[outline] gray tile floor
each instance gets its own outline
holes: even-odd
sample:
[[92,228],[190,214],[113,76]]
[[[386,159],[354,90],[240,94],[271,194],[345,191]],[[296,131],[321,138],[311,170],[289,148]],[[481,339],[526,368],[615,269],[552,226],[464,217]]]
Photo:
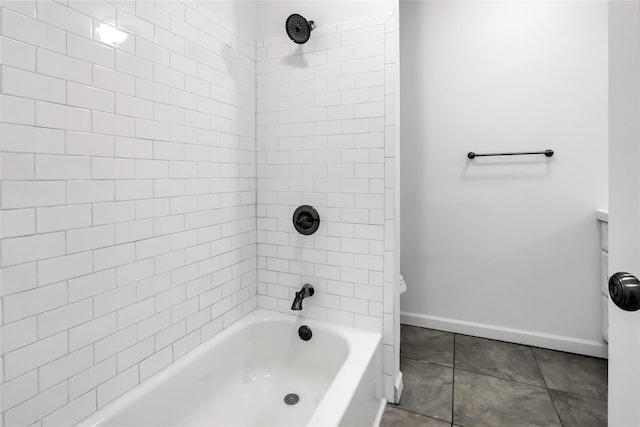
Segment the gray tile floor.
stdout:
[[423,427],[526,426],[594,427],[607,425],[607,364],[606,360],[416,327],[401,325],[401,368],[404,380],[404,391],[399,405],[387,404],[381,427]]

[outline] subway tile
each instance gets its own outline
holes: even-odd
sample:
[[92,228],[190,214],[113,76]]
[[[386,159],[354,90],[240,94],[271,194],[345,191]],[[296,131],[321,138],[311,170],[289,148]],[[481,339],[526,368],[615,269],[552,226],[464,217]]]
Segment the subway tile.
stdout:
[[169,365],[173,362],[173,352],[171,347],[166,347],[166,348],[157,352],[151,356],[141,362],[139,366],[140,372],[140,377],[141,381],[143,381],[161,370]]
[[34,156],[31,154],[25,154],[4,152],[0,158],[1,166],[1,172],[0,172],[2,180],[31,180],[35,178]]
[[138,384],[139,378],[138,367],[135,366],[109,380],[103,384],[97,387],[97,396],[98,408],[102,407]]
[[[116,137],[115,142],[115,157],[128,158],[149,158],[153,157],[153,142],[139,139],[123,137]],[[138,177],[139,171],[139,165],[136,163],[136,174]]]
[[[2,14],[2,35],[29,44],[64,53],[66,49],[66,34],[64,30],[55,27],[46,23],[37,21],[31,18],[5,9]],[[24,2],[15,2],[19,4]]]
[[46,338],[5,355],[5,378],[9,380],[46,364],[66,354],[67,354],[67,334],[65,332]]
[[118,49],[120,51],[135,54],[136,36],[116,28],[115,26],[102,22],[94,18],[92,28],[92,34],[93,40],[108,46]]
[[73,377],[69,380],[69,395],[70,399],[75,399],[100,385],[116,375],[116,362],[114,357],[95,364],[94,366]]
[[137,138],[146,139],[161,140],[165,141],[170,139],[170,129],[168,124],[160,122],[142,119],[135,119],[135,134]]
[[[155,24],[160,27],[168,29],[170,26],[170,14],[162,9],[158,6],[152,2],[146,2],[136,2],[136,15],[141,18],[145,20]],[[157,27],[156,29],[156,39],[157,37]]]
[[116,94],[116,110],[117,114],[150,119],[153,118],[153,103],[150,101],[122,94]]
[[8,266],[38,260],[58,256],[64,254],[64,232],[52,233],[7,239],[3,239],[1,243],[3,256],[2,261],[2,266]]
[[60,281],[69,279],[91,273],[93,270],[91,252],[83,252],[81,253],[43,260],[38,262],[38,285],[41,286]]
[[116,7],[102,0],[93,0],[89,1],[85,0],[69,0],[69,7],[99,20],[115,25],[116,17]]
[[[116,287],[116,277],[115,269],[110,269],[68,280],[68,299],[70,303],[76,301],[82,300],[105,292]],[[70,343],[73,348],[74,337],[73,339],[74,334],[80,334],[80,330],[76,332],[70,332]]]
[[54,1],[39,1],[37,4],[37,17],[39,21],[42,21],[72,33],[74,33],[86,38],[90,38],[92,29],[91,24],[91,18],[85,15]]
[[135,177],[134,165],[134,161],[129,159],[105,158],[107,157],[101,158],[95,157],[91,159],[91,163],[92,179],[129,179]]
[[92,316],[92,301],[88,299],[76,303],[67,305],[47,312],[42,314],[38,315],[38,334],[39,338],[46,337],[71,328],[77,325],[91,320]]
[[184,76],[183,74],[168,67],[155,63],[154,66],[154,80],[159,83],[180,89],[185,89],[185,85],[192,90],[186,89],[190,92],[198,94],[208,94],[209,90],[207,83],[190,76]]
[[80,180],[78,181],[67,181],[66,186],[67,202],[71,204],[78,203],[100,202],[115,201],[115,186],[113,181],[102,181]]
[[155,39],[156,43],[180,54],[184,54],[185,44],[185,40],[173,33],[164,29],[156,27],[155,30]]
[[149,61],[155,65],[170,66],[170,51],[164,47],[160,46],[153,42],[142,39],[138,39],[136,43],[136,54],[142,59]]
[[170,88],[166,86],[150,81],[144,79],[136,78],[135,83],[135,95],[140,98],[163,103],[167,104],[171,104],[170,93]]
[[37,286],[37,271],[35,262],[8,267],[3,267],[0,272],[3,287],[0,289],[2,296],[10,295],[32,289]]
[[[69,56],[94,64],[111,69],[115,68],[115,51],[113,48],[100,43],[97,43],[89,39],[77,36],[72,34],[68,34],[67,39],[67,52]],[[85,2],[83,3],[92,3],[94,2]]]
[[143,340],[119,353],[117,356],[117,361],[118,371],[121,372],[149,357],[154,353],[154,340],[152,336],[150,338]]
[[0,121],[7,123],[12,123],[26,125],[35,125],[35,101],[30,99],[23,98],[5,95],[0,95]]
[[144,220],[140,220],[116,224],[116,244],[131,242],[153,237],[153,221],[149,218]]
[[3,64],[2,69],[2,88],[4,93],[23,97],[55,102],[62,103],[66,103],[66,84],[63,80],[39,74],[33,72],[5,66]]
[[117,268],[117,280],[118,286],[134,283],[135,282],[152,276],[154,272],[154,264],[152,259],[143,260],[121,266]]
[[128,54],[120,51],[116,51],[116,69],[123,73],[147,79],[153,79],[153,63],[137,56]]
[[112,313],[81,324],[69,330],[69,347],[71,351],[82,348],[92,348],[87,345],[100,340],[116,332],[117,328],[116,314]]
[[3,355],[14,350],[34,342],[38,340],[37,318],[33,316],[22,320],[10,323],[0,327],[0,351]]
[[83,131],[91,131],[91,113],[89,110],[52,103],[37,101],[36,106],[36,126],[61,129]]
[[93,111],[91,118],[93,132],[98,133],[117,136],[123,136],[127,137],[134,136],[134,119],[130,117],[96,111]]
[[184,8],[181,12],[181,16],[180,18],[172,16],[171,18],[170,27],[171,32],[179,36],[183,39],[188,40],[188,39],[193,40],[197,39],[197,29],[192,26],[187,24],[184,20]]
[[14,237],[30,235],[35,233],[35,209],[18,209],[16,210],[5,210],[2,214],[1,220],[2,236],[4,239]]
[[36,13],[36,6],[37,4],[35,0],[27,0],[23,1],[13,0],[5,0],[2,5],[3,7],[14,11],[18,13],[26,16],[35,18],[37,14]]
[[86,347],[60,358],[39,368],[39,386],[40,390],[44,390],[67,379],[80,372],[93,366],[93,349],[90,347]]
[[153,197],[153,180],[142,180],[138,179],[136,180],[120,180],[116,181],[116,201],[125,200],[148,199]]
[[67,154],[93,156],[105,156],[109,157],[114,155],[114,137],[109,135],[104,135],[82,132],[77,132],[67,131],[66,136],[66,148]]
[[[118,309],[128,305],[133,304],[136,300],[135,285],[130,285],[117,288],[113,290],[97,295],[94,299],[94,312],[96,316],[99,316],[113,312]],[[108,347],[106,343],[103,346]],[[108,354],[112,355],[113,353]]]
[[356,58],[376,56],[385,53],[385,40],[377,40],[356,44]]
[[65,153],[65,136],[64,131],[59,130],[38,128],[27,126],[0,123],[0,131],[2,135],[0,142],[0,146],[4,152],[60,153]]
[[117,9],[117,26],[119,28],[148,40],[154,40],[154,27],[151,23],[139,18],[133,14],[127,12],[122,9]]
[[11,67],[18,68],[25,70],[32,71],[36,71],[36,48],[28,44],[24,43],[5,37],[0,37],[0,49],[2,49],[2,63]]
[[36,209],[37,233],[43,233],[66,230],[77,228],[87,227],[91,225],[92,219],[92,211],[90,205],[72,205],[70,206],[63,206],[40,208]]
[[111,91],[121,93],[132,95],[135,93],[135,77],[121,72],[102,67],[104,66],[93,65],[93,82],[94,86]]
[[92,67],[90,63],[73,58],[66,55],[53,52],[43,49],[37,49],[37,71],[39,73],[67,80],[85,84],[92,84]]
[[93,251],[93,262],[95,270],[98,271],[127,264],[135,260],[135,248],[133,243],[130,243],[99,249]]
[[185,321],[181,321],[161,331],[155,335],[156,339],[156,351],[166,347],[179,339],[185,335]]
[[13,407],[20,403],[21,403],[34,396],[38,393],[38,378],[37,371],[34,370],[10,381],[4,382],[0,387],[0,392],[3,397],[0,408],[4,412],[8,409]]
[[96,391],[92,391],[71,402],[49,415],[42,419],[42,423],[43,427],[66,425],[75,425],[90,415],[97,410],[96,401]]
[[89,157],[57,155],[50,155],[44,154],[35,156],[35,165],[36,179],[41,180],[57,180],[80,179],[87,179],[91,177],[91,165]]
[[6,425],[30,425],[59,408],[63,406],[67,403],[67,398],[68,388],[66,383],[62,383],[57,386],[49,389],[43,392],[21,404],[9,410],[5,413],[4,418]]
[[114,112],[115,106],[115,98],[114,93],[90,86],[68,82],[67,85],[67,104],[94,110],[109,112]]

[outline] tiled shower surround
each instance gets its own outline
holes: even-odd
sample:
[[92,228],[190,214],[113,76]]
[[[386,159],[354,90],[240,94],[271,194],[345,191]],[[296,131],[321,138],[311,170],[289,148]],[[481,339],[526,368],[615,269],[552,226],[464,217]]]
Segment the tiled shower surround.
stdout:
[[[293,292],[309,281],[317,290],[313,298],[304,301],[302,315],[384,331],[386,394],[392,400],[399,338],[395,289],[398,273],[395,120],[397,16],[372,18],[334,25],[319,25],[306,45],[298,47],[285,38],[252,41],[197,2],[159,1],[2,1],[1,62],[2,237],[1,425],[71,425],[88,416],[165,367],[258,306],[289,312]],[[297,204],[314,204],[322,218],[320,230],[312,237],[294,233],[290,218]]]
[[[395,155],[396,31],[396,14],[318,27],[307,44],[295,46],[285,35],[257,42],[257,183],[258,301],[259,307],[291,313],[291,300],[304,283],[312,284],[317,292],[312,299],[303,301],[302,315],[342,324],[385,332],[385,361],[387,395],[391,400],[397,360],[394,356],[394,327],[393,308],[397,269],[395,265],[396,212],[395,197]],[[292,226],[292,213],[301,204],[313,205],[318,211],[321,219],[319,230],[311,236],[300,235]]]
[[[194,9],[190,3],[166,2],[70,2],[68,6],[54,2],[2,2],[2,228],[3,364],[2,407],[5,425],[70,425],[102,407],[256,307],[255,196],[255,41],[242,39],[203,9]],[[128,37],[117,48],[98,42],[98,31],[112,31],[114,25]]]

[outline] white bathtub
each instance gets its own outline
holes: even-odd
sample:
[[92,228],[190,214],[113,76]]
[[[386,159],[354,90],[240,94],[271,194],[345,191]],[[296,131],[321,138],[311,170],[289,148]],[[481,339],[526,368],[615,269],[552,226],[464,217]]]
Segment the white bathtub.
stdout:
[[[84,421],[80,426],[362,426],[377,426],[384,404],[382,393],[381,334],[263,310],[255,310],[171,366],[103,408]],[[304,324],[311,328],[314,336],[308,341],[300,340],[297,329]],[[300,398],[298,403],[292,406],[284,403],[284,396],[295,392]]]

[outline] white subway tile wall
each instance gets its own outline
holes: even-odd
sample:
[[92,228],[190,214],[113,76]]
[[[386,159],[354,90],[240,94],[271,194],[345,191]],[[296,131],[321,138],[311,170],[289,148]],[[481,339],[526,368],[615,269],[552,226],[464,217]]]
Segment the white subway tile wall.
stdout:
[[256,98],[256,41],[240,37],[238,29],[227,27],[196,2],[58,1],[2,1],[1,54],[2,250],[1,403],[0,425],[73,425],[168,365],[257,306],[255,126]]
[[[399,213],[396,195],[398,190],[395,165],[399,155],[395,143],[397,135],[395,97],[399,92],[396,78],[398,62],[397,13],[331,25],[319,25],[305,45],[294,45],[285,35],[257,41],[257,230],[258,252],[258,306],[289,313],[295,293],[306,283],[313,285],[316,291],[313,297],[303,301],[299,315],[384,332],[385,378],[385,393],[388,400],[394,400],[394,386],[399,367],[399,308],[398,304],[399,258],[395,250],[399,233]],[[310,237],[298,234],[292,224],[293,211],[301,204],[313,205],[322,219],[318,231]]]

